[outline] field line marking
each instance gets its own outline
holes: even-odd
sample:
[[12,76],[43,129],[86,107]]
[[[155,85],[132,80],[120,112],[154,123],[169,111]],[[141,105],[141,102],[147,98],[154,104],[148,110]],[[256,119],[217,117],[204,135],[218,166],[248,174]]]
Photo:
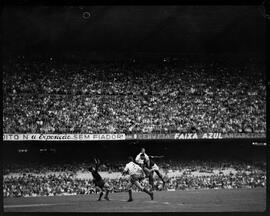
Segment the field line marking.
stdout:
[[152,201],[146,201],[144,202],[151,203],[159,203],[159,202],[155,200],[150,200]]
[[123,201],[127,202],[127,199],[110,199],[110,201],[120,201],[125,202]]
[[54,203],[52,204],[31,204],[17,205],[4,205],[4,208],[13,208],[28,207],[33,207],[46,206],[59,205],[64,204],[68,204],[66,203]]

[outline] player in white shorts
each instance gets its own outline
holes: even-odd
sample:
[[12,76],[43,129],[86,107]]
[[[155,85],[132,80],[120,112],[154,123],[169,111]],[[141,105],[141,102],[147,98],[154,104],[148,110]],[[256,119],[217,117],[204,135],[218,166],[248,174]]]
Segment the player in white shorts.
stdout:
[[127,163],[124,169],[123,174],[123,175],[127,175],[127,173],[130,177],[130,182],[128,185],[127,190],[128,188],[129,197],[128,202],[129,202],[133,201],[132,194],[132,187],[134,184],[142,191],[148,194],[151,198],[152,201],[153,199],[153,192],[148,191],[147,189],[141,186],[140,182],[144,177],[144,173],[141,167],[137,164],[133,162],[133,158],[131,157],[129,157],[129,163]]

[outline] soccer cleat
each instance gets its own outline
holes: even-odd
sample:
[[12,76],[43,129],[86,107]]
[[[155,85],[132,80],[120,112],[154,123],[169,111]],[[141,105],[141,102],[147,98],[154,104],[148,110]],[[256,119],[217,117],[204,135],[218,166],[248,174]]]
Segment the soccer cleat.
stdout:
[[101,199],[96,200],[99,201],[101,201]]
[[134,200],[132,199],[128,199],[127,202],[132,202]]
[[104,197],[105,200],[110,201],[110,199],[108,197]]

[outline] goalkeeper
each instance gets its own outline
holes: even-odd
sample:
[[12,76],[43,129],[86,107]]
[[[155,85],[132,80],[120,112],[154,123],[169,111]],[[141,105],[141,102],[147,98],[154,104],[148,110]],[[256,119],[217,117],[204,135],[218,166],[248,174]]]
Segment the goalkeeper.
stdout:
[[90,167],[89,170],[91,173],[93,177],[93,182],[95,186],[100,192],[98,201],[101,201],[101,199],[105,191],[105,195],[104,199],[108,201],[109,201],[108,195],[110,190],[109,189],[109,185],[106,183],[104,181],[98,172],[98,169],[101,164],[99,159],[94,159],[95,167]]

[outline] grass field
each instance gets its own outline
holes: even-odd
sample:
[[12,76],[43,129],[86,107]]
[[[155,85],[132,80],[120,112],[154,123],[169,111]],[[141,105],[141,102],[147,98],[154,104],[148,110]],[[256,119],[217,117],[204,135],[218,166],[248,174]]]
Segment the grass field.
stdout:
[[266,188],[257,188],[253,189],[234,189],[228,190],[224,189],[216,190],[203,190],[181,191],[163,191],[154,193],[154,199],[152,202],[147,194],[139,192],[133,194],[134,202],[127,203],[128,195],[127,193],[116,193],[110,194],[110,201],[101,200],[103,201],[97,202],[98,195],[57,196],[53,197],[38,197],[16,198],[8,198],[4,199],[4,211],[7,212],[225,212],[235,212],[240,211],[245,212],[250,211],[255,212],[259,211],[260,212],[264,211],[266,207]]

